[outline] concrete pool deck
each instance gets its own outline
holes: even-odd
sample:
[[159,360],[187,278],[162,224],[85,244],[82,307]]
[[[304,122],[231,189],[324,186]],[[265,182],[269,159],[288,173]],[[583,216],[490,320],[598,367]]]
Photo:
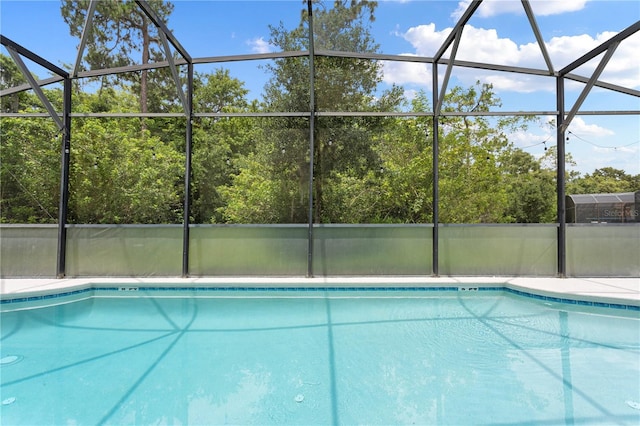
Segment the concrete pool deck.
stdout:
[[574,300],[621,304],[640,307],[640,278],[564,278],[516,277],[413,277],[381,276],[379,277],[252,277],[134,278],[66,278],[60,279],[22,278],[18,279],[10,278],[0,279],[0,299],[4,300],[52,294],[95,287],[144,286],[163,287],[236,287],[240,288],[253,287],[289,287],[293,288],[310,287],[331,287],[335,288],[368,287],[392,287],[396,288],[431,287],[456,287],[460,288],[501,287],[537,295]]

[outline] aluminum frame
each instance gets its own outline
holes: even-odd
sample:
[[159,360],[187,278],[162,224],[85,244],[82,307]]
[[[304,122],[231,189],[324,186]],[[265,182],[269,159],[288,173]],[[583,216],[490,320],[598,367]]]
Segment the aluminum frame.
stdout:
[[[97,1],[91,0],[89,5],[73,71],[69,73],[0,34],[0,43],[5,46],[29,83],[0,91],[0,97],[33,89],[49,113],[2,113],[3,117],[34,117],[51,116],[63,133],[61,160],[61,192],[60,196],[57,277],[64,277],[68,199],[69,159],[72,118],[96,117],[182,117],[187,119],[186,144],[183,255],[183,276],[188,276],[192,120],[197,117],[309,117],[310,157],[308,233],[308,265],[307,276],[313,276],[313,175],[315,118],[323,116],[429,116],[433,118],[432,133],[433,153],[433,275],[438,276],[438,238],[439,216],[438,167],[439,148],[438,143],[439,118],[446,116],[507,116],[548,115],[557,117],[556,143],[558,159],[557,171],[558,243],[558,276],[566,277],[566,226],[564,214],[565,208],[565,131],[575,115],[640,115],[640,110],[602,111],[580,111],[583,102],[593,87],[599,87],[640,98],[640,91],[598,80],[618,45],[625,39],[640,30],[640,20],[631,25],[613,37],[560,70],[555,71],[528,0],[520,0],[545,62],[547,69],[537,69],[455,60],[464,27],[483,1],[473,0],[459,19],[433,58],[369,53],[327,51],[314,48],[313,25],[313,0],[307,0],[309,35],[309,50],[258,54],[192,58],[145,0],[136,0],[136,3],[158,29],[167,61],[98,70],[79,71],[83,53],[91,27]],[[339,112],[317,111],[315,101],[314,58],[320,56],[423,63],[432,65],[432,94],[434,101],[433,111],[403,113]],[[287,58],[308,57],[310,62],[310,76],[309,80],[311,97],[309,111],[256,113],[193,113],[193,64],[225,63],[229,62]],[[472,68],[550,77],[556,80],[556,111],[448,112],[441,112],[442,103],[453,67]],[[170,67],[185,113],[105,113],[95,114],[71,113],[71,86],[72,80],[153,69]],[[64,82],[64,110],[62,114],[57,113],[42,91],[42,86]],[[564,91],[565,80],[583,82],[586,86],[569,112],[565,112]],[[31,60],[57,75],[37,82],[29,73],[22,56]],[[587,77],[571,73],[574,69],[603,53],[605,54],[594,73]],[[187,94],[183,92],[177,67],[187,65]],[[446,65],[442,87],[438,83],[438,65]],[[183,59],[174,59],[169,44],[181,55]],[[453,43],[450,58],[442,57]]]

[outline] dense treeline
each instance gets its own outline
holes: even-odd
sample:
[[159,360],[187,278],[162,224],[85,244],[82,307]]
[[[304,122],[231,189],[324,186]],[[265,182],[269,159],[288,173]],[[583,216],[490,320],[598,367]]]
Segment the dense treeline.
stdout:
[[[383,117],[374,115],[351,117],[318,116],[314,136],[313,216],[316,223],[426,223],[433,221],[431,117]],[[194,223],[298,223],[307,222],[309,191],[309,120],[301,117],[196,117],[193,122],[193,167],[190,216]],[[185,151],[185,118],[105,118],[75,117],[72,123],[69,217],[70,223],[180,223],[183,219]],[[550,148],[542,159],[513,146],[506,135],[526,128],[530,119],[519,117],[492,118],[463,116],[442,118],[440,128],[440,221],[451,223],[553,222],[555,218],[555,151]],[[1,221],[17,223],[52,223],[57,221],[60,172],[60,133],[49,118],[3,118],[0,124],[1,156]],[[261,101],[248,101],[246,88],[225,69],[195,75],[194,112],[308,111],[310,102],[308,61],[305,57],[274,60],[266,69],[271,74]],[[321,111],[393,112],[407,107],[400,86],[380,93],[381,69],[376,61],[341,58],[320,58],[316,63],[316,108]],[[74,113],[127,112],[182,112],[166,69],[94,82],[95,90],[84,90],[76,81],[72,108]],[[376,6],[374,2],[338,2],[331,8],[320,8],[315,15],[317,48],[375,53],[377,47],[368,30]],[[567,174],[567,193],[623,192],[640,189],[640,176],[630,176],[620,170],[605,168],[583,176]],[[501,103],[489,85],[479,83],[470,88],[455,87],[444,97],[444,111],[488,111]],[[108,20],[99,20],[95,32],[103,31],[89,47],[88,67],[128,63],[126,55],[133,47],[107,57],[99,44],[110,38]],[[308,33],[304,14],[298,28],[271,27],[270,43],[283,50],[306,49]],[[2,111],[44,112],[44,108],[30,92],[2,97]],[[9,57],[1,56],[1,88],[14,86],[25,81]],[[82,17],[83,2],[64,1],[62,11],[74,34]],[[413,112],[429,111],[428,97],[422,92],[408,105]],[[148,30],[142,52],[144,61],[159,54],[152,47],[155,33]],[[61,89],[44,90],[58,111],[62,109]],[[147,21],[131,19],[131,34],[148,27]],[[163,16],[169,16],[173,7],[164,5]]]

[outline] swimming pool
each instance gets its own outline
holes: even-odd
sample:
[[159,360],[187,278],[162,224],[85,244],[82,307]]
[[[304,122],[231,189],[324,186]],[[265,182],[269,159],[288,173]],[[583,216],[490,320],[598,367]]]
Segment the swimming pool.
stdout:
[[[463,291],[453,288],[431,289],[237,289],[107,288],[74,291],[58,300],[71,303],[2,313],[1,394],[2,424],[522,424],[640,424],[640,312],[636,309],[620,309],[580,305],[528,297],[499,289]],[[32,307],[33,301],[17,302],[16,308]],[[39,303],[56,303],[53,298]]]

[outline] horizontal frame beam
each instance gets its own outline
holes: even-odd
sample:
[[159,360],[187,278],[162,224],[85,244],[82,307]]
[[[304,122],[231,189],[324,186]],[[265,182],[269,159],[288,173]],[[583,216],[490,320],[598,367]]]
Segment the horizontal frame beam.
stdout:
[[248,61],[253,60],[259,60],[278,59],[296,57],[308,57],[309,53],[308,51],[283,51],[281,52],[277,52],[253,54],[230,55],[198,58],[193,59],[193,64],[204,64],[226,62]]
[[434,61],[433,57],[418,56],[410,55],[384,54],[369,52],[362,52],[340,51],[318,49],[315,56],[330,57],[350,58],[357,59],[364,59],[384,61],[412,62],[432,64]]
[[[318,117],[326,116],[331,117],[433,117],[434,112],[368,112],[364,111],[336,112],[325,111],[314,114]],[[70,116],[76,118],[185,118],[184,113],[71,113]],[[487,112],[442,112],[440,116],[556,116],[558,111],[489,111]],[[193,113],[193,117],[225,118],[229,117],[309,117],[311,112],[264,112],[262,113]],[[629,115],[640,115],[640,110],[593,111],[578,111],[576,115],[596,116]],[[0,113],[0,117],[23,118],[46,118],[51,116],[46,113]]]
[[[309,56],[307,51],[291,51],[262,54],[254,54],[196,58],[193,59],[193,64],[205,64],[254,60],[277,59]],[[433,58],[427,57],[400,55],[388,55],[368,53],[327,51],[319,50],[315,56],[338,57],[377,60],[433,64]],[[467,68],[509,72],[530,75],[549,77],[548,70],[480,63],[476,62],[455,60],[453,66]],[[162,61],[153,63],[111,68],[102,70],[94,70],[79,72],[76,78],[90,78],[108,75],[169,67],[169,61]],[[640,97],[640,91],[601,81],[595,81],[594,86],[633,96]],[[32,89],[28,84],[24,84],[0,91],[0,97]],[[64,79],[58,76],[37,81],[40,87],[60,82]],[[571,73],[564,78],[579,82],[587,83],[590,78]],[[182,59],[174,60],[175,66],[186,65],[186,61]],[[438,63],[445,65],[449,64],[449,59],[443,59]]]
[[[597,87],[602,88],[628,95],[636,97],[640,97],[640,90],[636,90],[631,88],[627,88],[610,83],[600,81],[596,81],[593,86]],[[585,84],[589,82],[589,78],[582,76],[574,74],[568,74],[563,77],[567,80],[572,80],[578,82],[585,83]]]

